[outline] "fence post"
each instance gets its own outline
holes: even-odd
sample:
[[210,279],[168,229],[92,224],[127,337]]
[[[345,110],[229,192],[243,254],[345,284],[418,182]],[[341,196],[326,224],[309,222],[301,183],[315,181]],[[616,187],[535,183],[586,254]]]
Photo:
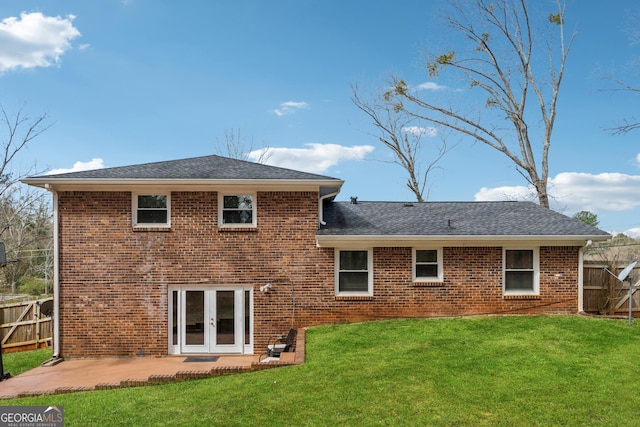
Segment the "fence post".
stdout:
[[2,381],[11,377],[10,373],[4,371],[3,363],[3,359],[2,340],[0,336],[0,381]]
[[39,349],[40,339],[40,321],[41,323],[40,316],[40,301],[37,301],[37,302],[34,307],[35,323],[36,332],[35,330],[36,345],[36,350]]

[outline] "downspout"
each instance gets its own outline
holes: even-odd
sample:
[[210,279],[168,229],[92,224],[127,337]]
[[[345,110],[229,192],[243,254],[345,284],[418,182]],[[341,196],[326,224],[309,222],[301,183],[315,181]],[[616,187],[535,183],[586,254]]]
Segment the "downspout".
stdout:
[[326,223],[323,218],[323,206],[324,200],[328,198],[337,196],[339,193],[339,191],[335,191],[337,192],[330,193],[319,198],[319,206],[318,210],[319,216],[319,224],[322,225],[326,225]]
[[45,184],[45,188],[51,192],[53,197],[53,254],[54,262],[53,266],[54,270],[53,275],[53,319],[53,349],[52,360],[58,359],[60,356],[60,344],[59,340],[60,336],[59,331],[59,312],[60,302],[59,295],[60,291],[59,284],[59,220],[58,197],[58,193],[51,188],[49,184]]
[[578,314],[584,314],[584,289],[584,254],[587,249],[592,245],[592,240],[586,241],[584,246],[579,249],[579,254],[578,277]]

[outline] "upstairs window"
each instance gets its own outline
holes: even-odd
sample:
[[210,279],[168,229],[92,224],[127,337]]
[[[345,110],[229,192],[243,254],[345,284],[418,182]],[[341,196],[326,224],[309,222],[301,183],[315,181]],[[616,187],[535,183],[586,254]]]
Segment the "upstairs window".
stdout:
[[414,257],[414,264],[413,278],[415,282],[439,282],[443,280],[442,255],[442,249],[414,249],[413,255]]
[[219,200],[220,208],[220,226],[235,227],[256,227],[256,221],[254,195],[250,194],[242,194],[240,195],[221,195]]
[[537,295],[539,291],[538,286],[539,264],[538,255],[538,251],[533,249],[504,249],[504,294],[514,294]]
[[167,194],[133,194],[133,226],[139,226],[150,227],[166,226],[170,226],[170,196]]
[[370,250],[337,250],[336,253],[336,294],[341,295],[372,295],[372,255]]

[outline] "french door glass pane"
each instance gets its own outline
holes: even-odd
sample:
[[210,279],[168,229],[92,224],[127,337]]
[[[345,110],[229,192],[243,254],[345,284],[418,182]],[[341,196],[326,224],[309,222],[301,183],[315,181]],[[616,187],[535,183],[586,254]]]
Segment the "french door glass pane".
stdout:
[[251,295],[250,291],[244,291],[244,344],[250,344],[250,295]]
[[216,291],[216,311],[217,315],[216,328],[216,344],[235,344],[235,291]]
[[178,291],[171,291],[172,299],[172,345],[178,345],[178,316],[179,312],[178,301],[179,301],[178,296]]
[[204,345],[205,341],[205,291],[185,291],[185,304],[186,308],[185,319],[185,328],[186,332],[185,343],[188,345]]

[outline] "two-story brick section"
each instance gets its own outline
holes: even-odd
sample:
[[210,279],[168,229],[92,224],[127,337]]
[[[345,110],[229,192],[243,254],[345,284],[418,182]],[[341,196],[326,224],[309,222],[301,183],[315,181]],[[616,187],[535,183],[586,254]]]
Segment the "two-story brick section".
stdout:
[[431,202],[423,203],[335,201],[344,181],[339,179],[217,156],[204,157],[27,178],[22,182],[50,190],[54,200],[54,356],[72,358],[182,354],[262,353],[271,338],[292,328],[328,323],[409,317],[498,314],[575,313],[581,310],[582,254],[589,241],[607,240],[609,234],[530,202]]

